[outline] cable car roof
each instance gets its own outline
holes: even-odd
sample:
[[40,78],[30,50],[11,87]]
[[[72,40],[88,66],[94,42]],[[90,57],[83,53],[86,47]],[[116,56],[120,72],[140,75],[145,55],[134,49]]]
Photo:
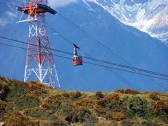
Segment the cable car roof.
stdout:
[[33,6],[29,7],[29,5],[25,7],[20,7],[16,8],[19,9],[17,10],[23,12],[27,14],[29,14],[29,12],[32,8],[33,12],[32,10],[33,13],[31,13],[31,16],[34,16],[35,14],[35,9],[37,13],[43,13],[48,12],[54,15],[55,14],[57,13],[55,10],[50,7],[46,5],[41,4],[37,4],[37,6]]
[[45,10],[45,11],[50,13],[54,15],[55,14],[57,13],[55,10],[48,6],[47,5],[37,4],[38,8]]
[[73,46],[78,49],[80,49],[77,45],[73,43]]

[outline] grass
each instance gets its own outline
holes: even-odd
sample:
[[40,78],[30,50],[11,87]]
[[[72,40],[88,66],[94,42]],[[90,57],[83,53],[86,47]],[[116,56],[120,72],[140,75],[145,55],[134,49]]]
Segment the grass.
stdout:
[[35,81],[30,82],[26,83],[20,81],[7,79],[0,77],[0,122],[5,122],[6,126],[57,126],[166,126],[168,123],[168,93],[164,93],[150,92],[143,93],[129,89],[122,89],[117,91],[106,93],[101,92],[91,93],[82,93],[78,91],[63,91],[56,89],[49,88]]

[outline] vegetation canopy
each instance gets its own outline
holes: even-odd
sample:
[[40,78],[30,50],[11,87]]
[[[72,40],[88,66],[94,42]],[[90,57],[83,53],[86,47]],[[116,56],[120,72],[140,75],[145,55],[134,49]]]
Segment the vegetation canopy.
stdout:
[[159,93],[153,92],[143,93],[129,89],[122,89],[117,91],[106,93],[101,92],[89,93],[82,93],[78,91],[64,91],[47,87],[35,81],[26,83],[19,81],[7,79],[0,77],[0,123],[2,122],[6,126],[166,126],[168,123],[168,93]]

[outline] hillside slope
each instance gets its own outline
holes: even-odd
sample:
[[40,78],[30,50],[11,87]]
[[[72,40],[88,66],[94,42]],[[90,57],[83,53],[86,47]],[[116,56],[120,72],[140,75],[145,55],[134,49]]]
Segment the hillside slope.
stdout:
[[34,82],[24,83],[19,81],[6,79],[1,77],[0,80],[0,122],[5,123],[5,126],[56,126],[71,126],[69,125],[78,126],[137,126],[166,126],[168,123],[168,93],[146,93],[141,93],[137,91],[129,90],[120,90],[112,92],[106,93],[99,92],[93,93],[83,93],[76,91],[64,91],[56,89],[52,89],[38,83],[39,82]]

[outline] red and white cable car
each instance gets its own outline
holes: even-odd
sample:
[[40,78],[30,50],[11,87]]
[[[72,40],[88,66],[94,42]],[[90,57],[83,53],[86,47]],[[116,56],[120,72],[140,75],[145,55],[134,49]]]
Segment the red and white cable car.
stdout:
[[80,49],[77,45],[73,44],[74,46],[73,55],[72,59],[72,63],[74,66],[78,66],[83,65],[83,57],[78,55],[78,49]]

